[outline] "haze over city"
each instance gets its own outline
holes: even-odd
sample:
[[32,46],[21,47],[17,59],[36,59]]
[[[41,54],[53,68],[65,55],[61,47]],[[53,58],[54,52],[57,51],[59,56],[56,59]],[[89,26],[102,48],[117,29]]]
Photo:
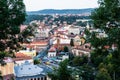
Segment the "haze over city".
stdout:
[[96,2],[99,0],[73,0],[75,1],[71,0],[24,0],[24,2],[26,6],[26,10],[29,11],[34,11],[46,9],[77,9],[90,8],[94,8],[98,7],[98,3]]

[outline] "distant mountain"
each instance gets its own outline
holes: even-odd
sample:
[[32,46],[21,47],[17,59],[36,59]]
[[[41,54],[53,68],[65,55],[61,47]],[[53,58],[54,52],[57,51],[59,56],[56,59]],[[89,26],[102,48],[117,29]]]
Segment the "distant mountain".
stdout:
[[56,9],[47,9],[36,11],[30,11],[26,13],[29,15],[33,15],[46,14],[91,14],[91,12],[95,9],[93,8],[88,8],[86,9],[64,9],[60,10]]

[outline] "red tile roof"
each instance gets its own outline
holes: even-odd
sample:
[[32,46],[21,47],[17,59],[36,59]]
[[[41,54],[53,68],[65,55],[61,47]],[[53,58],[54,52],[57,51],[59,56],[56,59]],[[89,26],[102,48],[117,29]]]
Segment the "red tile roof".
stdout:
[[41,41],[43,42],[40,41],[38,42],[33,42],[29,44],[34,45],[47,45],[49,43],[45,41]]
[[28,56],[20,52],[16,53],[15,52],[15,57],[18,58],[27,58],[31,56]]
[[13,61],[17,61],[28,60],[33,59],[31,57],[27,57],[25,58],[13,58]]
[[49,52],[55,52],[56,50],[54,46],[52,46],[49,50]]
[[26,60],[32,59],[33,58],[22,53],[18,52],[19,53],[15,53],[16,58],[13,58],[13,61],[17,61]]
[[33,46],[38,45],[47,45],[49,43],[46,41],[33,41],[35,42],[28,43],[24,43],[21,45],[29,45]]
[[35,48],[35,46],[33,45],[28,45],[25,47],[30,48]]
[[103,47],[106,49],[109,49],[111,47],[107,45]]

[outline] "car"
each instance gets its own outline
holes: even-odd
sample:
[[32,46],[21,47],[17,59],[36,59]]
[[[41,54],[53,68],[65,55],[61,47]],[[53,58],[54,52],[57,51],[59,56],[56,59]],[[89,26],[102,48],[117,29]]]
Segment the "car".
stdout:
[[50,62],[45,62],[46,65],[50,65]]

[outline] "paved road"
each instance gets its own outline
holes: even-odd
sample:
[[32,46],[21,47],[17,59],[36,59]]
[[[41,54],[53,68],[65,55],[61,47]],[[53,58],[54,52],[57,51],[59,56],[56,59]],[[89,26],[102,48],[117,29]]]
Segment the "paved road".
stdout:
[[44,50],[44,48],[42,51],[38,53],[39,54],[32,59],[39,59],[45,57],[43,56],[47,56],[47,49]]
[[[36,60],[34,59],[40,59],[41,60],[41,64],[40,65],[46,66],[51,69],[55,68],[54,67],[58,68],[60,66],[58,64],[54,64],[56,63],[52,60],[51,62],[51,59],[47,58],[47,52],[49,48],[45,49],[42,50],[42,51],[38,53],[39,54],[32,59]],[[46,64],[46,62],[49,62],[51,64]],[[53,62],[53,63],[52,64],[52,62]]]

